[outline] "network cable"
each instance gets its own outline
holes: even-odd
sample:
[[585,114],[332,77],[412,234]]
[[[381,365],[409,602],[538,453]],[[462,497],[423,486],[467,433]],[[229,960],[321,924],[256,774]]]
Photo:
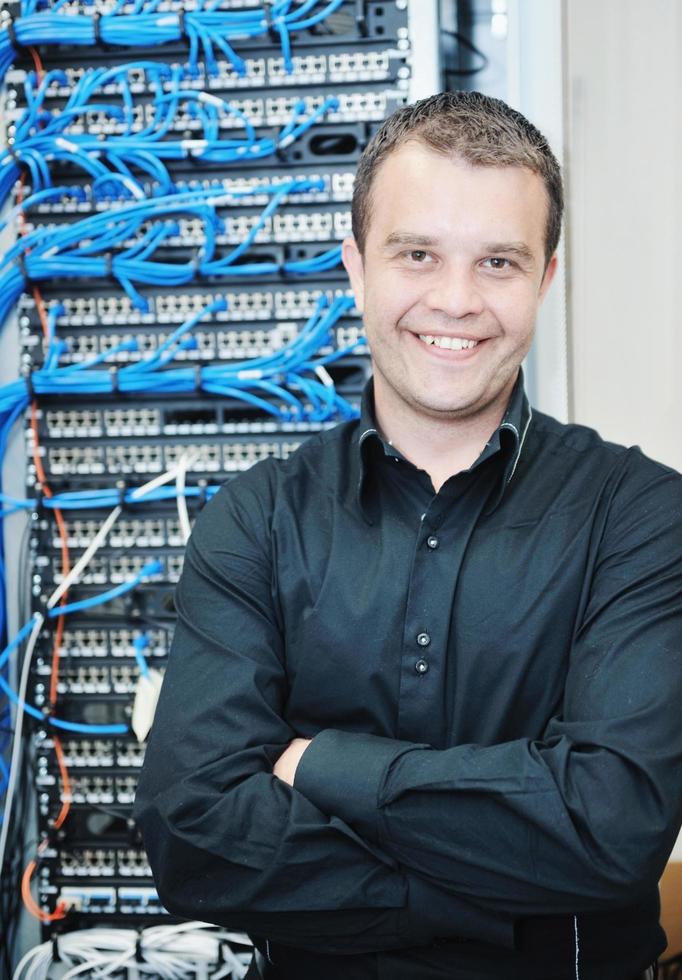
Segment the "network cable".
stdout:
[[[57,604],[81,575],[105,540],[111,528],[122,512],[121,504],[117,504],[103,523],[98,533],[78,561],[49,597],[42,611],[36,611],[0,655],[0,687],[16,708],[14,724],[13,747],[2,824],[0,828],[0,869],[3,865],[17,774],[24,714],[59,729],[83,734],[114,735],[129,733],[128,726],[120,724],[98,725],[75,723],[44,712],[26,701],[29,674],[34,650],[41,631],[46,621],[105,604],[130,592],[143,582],[163,570],[160,561],[147,562],[134,577],[115,587],[95,595],[68,603]],[[24,657],[18,689],[16,693],[3,676],[3,672],[12,655],[28,637],[28,641]],[[178,466],[155,478],[135,491],[136,497],[141,498],[174,479],[184,464]]]
[[33,0],[22,0],[21,15],[15,19],[7,15],[0,29],[0,80],[14,62],[20,50],[28,46],[63,44],[80,47],[101,44],[130,47],[151,47],[185,40],[189,47],[189,65],[196,72],[202,57],[208,73],[216,73],[218,69],[216,55],[227,60],[238,74],[245,75],[246,63],[232,47],[232,41],[272,34],[278,37],[286,70],[291,71],[293,67],[290,34],[308,29],[320,23],[341,6],[344,0],[307,0],[294,6],[293,0],[264,3],[261,9],[238,11],[220,11],[220,0],[210,0],[195,11],[156,12],[157,0],[138,4],[139,12],[132,14],[122,12],[123,4],[118,2],[111,13],[75,14],[48,11],[37,12],[38,4]]
[[[150,187],[156,195],[171,194],[177,189],[163,161],[192,160],[200,163],[229,164],[268,157],[289,147],[329,111],[338,108],[338,99],[330,96],[309,112],[305,100],[299,98],[293,106],[291,116],[274,137],[258,137],[254,126],[242,111],[212,93],[182,86],[182,69],[153,62],[139,61],[108,69],[91,69],[80,78],[64,107],[49,113],[44,104],[52,86],[67,84],[63,70],[47,71],[40,80],[34,71],[28,74],[24,87],[26,107],[16,123],[6,149],[0,153],[0,203],[5,199],[24,167],[29,176],[33,193],[52,187],[51,171],[55,164],[74,164],[92,179],[93,200],[120,195],[141,199],[150,191],[133,173],[131,167],[152,181]],[[105,142],[82,126],[86,114],[100,113],[107,122],[108,135]],[[130,76],[141,77],[152,95],[151,101],[136,104],[131,89]],[[191,138],[172,138],[173,127],[186,128],[189,116],[201,130]],[[221,138],[221,127],[229,117],[243,130],[230,138]],[[111,87],[116,88],[120,103],[112,101]],[[121,132],[110,131],[116,123]]]
[[[241,190],[226,190],[221,195],[212,190],[198,190],[134,203],[57,227],[42,226],[21,237],[6,253],[0,265],[0,320],[2,324],[28,282],[57,278],[115,278],[138,309],[147,310],[147,304],[135,286],[141,284],[164,286],[185,285],[196,277],[248,277],[281,274],[292,276],[310,275],[336,268],[341,260],[341,246],[335,246],[310,259],[285,260],[281,263],[268,261],[243,264],[237,262],[252,245],[260,229],[288,195],[321,190],[325,186],[322,180],[295,179]],[[271,194],[270,200],[241,243],[224,255],[216,257],[216,233],[223,226],[216,209],[260,194]],[[204,241],[198,255],[189,261],[174,263],[152,259],[165,243],[179,234],[178,217],[184,214],[194,216],[202,222]],[[5,224],[37,198],[63,194],[63,187],[41,191],[12,210]]]
[[71,975],[116,976],[129,967],[162,980],[181,980],[191,977],[210,975],[213,980],[241,980],[246,974],[252,955],[251,942],[246,936],[201,922],[185,922],[177,924],[149,927],[140,931],[132,929],[89,929],[70,932],[30,949],[23,957],[14,971],[13,980],[48,980],[55,962],[67,967]]
[[[22,379],[0,388],[0,418],[16,418],[32,397],[69,394],[90,396],[117,392],[169,395],[203,391],[253,403],[257,399],[265,411],[283,421],[307,421],[320,422],[355,418],[358,410],[337,392],[327,372],[320,373],[332,359],[348,355],[363,342],[359,338],[354,344],[325,356],[315,356],[320,348],[330,344],[332,326],[354,306],[351,297],[339,296],[332,301],[321,295],[312,315],[297,336],[280,349],[261,357],[194,368],[175,368],[170,366],[178,352],[194,345],[191,331],[203,317],[227,309],[227,302],[221,297],[191,317],[171,334],[154,352],[134,363],[123,367],[100,369],[100,365],[123,349],[135,349],[136,341],[132,339],[86,361],[64,367],[59,367],[59,358],[64,349],[61,341],[52,338],[43,368],[33,371],[28,382]],[[270,396],[275,401],[265,402],[262,395]],[[303,392],[305,401],[296,393]]]

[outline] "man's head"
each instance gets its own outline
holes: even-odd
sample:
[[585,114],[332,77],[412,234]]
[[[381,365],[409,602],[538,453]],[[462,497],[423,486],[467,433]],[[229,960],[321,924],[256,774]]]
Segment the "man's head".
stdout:
[[524,116],[501,101],[477,92],[459,91],[441,93],[399,109],[387,119],[363,152],[355,179],[352,207],[352,231],[359,250],[363,254],[371,216],[373,186],[378,169],[386,158],[408,140],[416,141],[445,156],[456,156],[475,166],[513,166],[526,168],[542,179],[547,193],[548,209],[545,237],[545,259],[548,264],[559,242],[563,209],[563,190],[560,168],[545,138]]
[[379,424],[390,438],[395,427],[446,425],[465,418],[483,431],[498,424],[532,339],[537,313],[556,271],[562,199],[559,169],[543,137],[517,113],[495,100],[473,93],[445,93],[400,110],[388,120],[367,148],[360,163],[353,202],[354,237],[344,240],[343,257],[364,322],[373,362],[375,402]]

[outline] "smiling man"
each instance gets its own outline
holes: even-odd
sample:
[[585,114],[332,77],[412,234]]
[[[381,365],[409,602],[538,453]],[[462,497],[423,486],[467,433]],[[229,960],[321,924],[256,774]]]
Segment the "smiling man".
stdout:
[[362,154],[353,199],[353,238],[344,243],[344,259],[371,346],[374,376],[365,393],[361,419],[313,438],[287,461],[267,460],[224,487],[196,521],[177,595],[178,625],[137,800],[137,812],[162,900],[173,913],[248,930],[259,949],[249,975],[271,980],[628,980],[650,976],[666,941],[658,923],[657,882],[682,820],[680,697],[680,590],[682,586],[682,482],[677,474],[632,450],[606,443],[590,428],[562,424],[529,408],[520,365],[531,344],[537,311],[554,275],[562,209],[560,170],[543,136],[516,111],[479,93],[445,93],[397,111]]

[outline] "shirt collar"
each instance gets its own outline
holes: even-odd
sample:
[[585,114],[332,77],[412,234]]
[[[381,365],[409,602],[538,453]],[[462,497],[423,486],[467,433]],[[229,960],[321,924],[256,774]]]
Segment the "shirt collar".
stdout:
[[[503,463],[499,481],[494,491],[486,513],[492,512],[499,504],[516,471],[532,416],[532,411],[525,392],[523,372],[521,368],[502,420],[471,469],[473,470],[485,460],[500,452]],[[385,452],[392,451],[379,432],[375,418],[373,381],[370,377],[362,396],[360,421],[357,429],[353,458],[353,470],[356,500],[367,522],[373,523],[371,511],[367,499],[367,481],[370,451],[378,444]]]

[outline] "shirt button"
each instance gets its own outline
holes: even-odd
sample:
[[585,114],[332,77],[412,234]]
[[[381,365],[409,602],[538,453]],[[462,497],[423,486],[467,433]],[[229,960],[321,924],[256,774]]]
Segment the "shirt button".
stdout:
[[428,662],[423,659],[418,659],[415,664],[415,672],[420,675],[424,674],[428,671],[429,667]]
[[429,645],[431,641],[430,634],[423,632],[417,635],[417,642],[419,646],[425,647]]
[[439,540],[437,536],[429,536],[427,539],[427,544],[428,548],[434,550],[438,548],[439,544]]

